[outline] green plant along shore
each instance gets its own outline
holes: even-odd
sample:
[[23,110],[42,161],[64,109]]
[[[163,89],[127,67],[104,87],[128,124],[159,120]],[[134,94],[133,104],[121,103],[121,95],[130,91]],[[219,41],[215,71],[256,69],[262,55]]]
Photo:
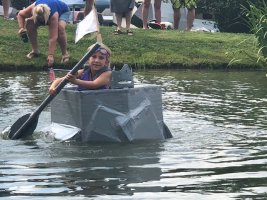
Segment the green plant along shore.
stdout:
[[[122,35],[118,36],[113,34],[114,27],[101,27],[103,42],[111,48],[112,52],[112,66],[122,66],[125,62],[135,69],[165,68],[184,68],[197,69],[201,68],[218,69],[259,69],[264,67],[261,63],[257,63],[257,43],[254,35],[248,34],[212,33],[167,31],[134,29],[134,36]],[[31,48],[29,43],[23,43],[20,39],[17,33],[18,29],[17,22],[4,20],[0,17],[0,25],[1,29],[0,34],[0,71],[15,70],[42,70],[46,65],[48,37],[47,27],[40,27],[38,33],[38,39],[41,52],[42,53],[40,57],[32,60],[28,60],[25,55],[30,52]],[[60,62],[61,54],[58,46],[55,56],[55,68],[72,68],[82,57],[89,46],[96,42],[96,38],[87,36],[82,39],[75,45],[74,40],[76,25],[67,25],[68,45],[68,49],[71,55],[70,63],[66,66],[62,66]]]

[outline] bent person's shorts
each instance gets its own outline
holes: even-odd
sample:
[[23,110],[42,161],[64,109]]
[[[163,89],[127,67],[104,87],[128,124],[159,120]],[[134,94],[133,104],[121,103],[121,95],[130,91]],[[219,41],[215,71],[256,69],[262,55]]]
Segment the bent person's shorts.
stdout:
[[69,21],[69,19],[71,12],[69,11],[64,13],[59,17],[59,21],[62,20],[66,22],[67,24]]
[[186,8],[190,9],[197,8],[197,3],[196,5],[197,0],[171,0],[172,5],[174,9],[178,9],[184,6]]

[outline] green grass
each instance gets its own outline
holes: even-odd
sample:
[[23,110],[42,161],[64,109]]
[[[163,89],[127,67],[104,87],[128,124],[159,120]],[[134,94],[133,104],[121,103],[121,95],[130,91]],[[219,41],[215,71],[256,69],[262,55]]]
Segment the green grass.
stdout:
[[[207,68],[212,69],[237,68],[247,69],[262,68],[263,64],[257,63],[257,43],[254,35],[248,34],[212,33],[190,32],[182,32],[167,30],[167,31],[134,29],[134,36],[122,35],[113,35],[114,27],[101,27],[103,41],[112,51],[112,66],[122,66],[122,64],[127,63],[135,69],[166,68],[188,68],[192,69]],[[46,65],[48,38],[48,34],[47,27],[41,27],[38,31],[38,40],[41,52],[41,57],[31,60],[26,59],[26,54],[30,52],[31,48],[29,43],[23,43],[18,35],[18,26],[16,21],[7,21],[0,17],[0,25],[1,29],[0,34],[0,70],[42,70]],[[57,47],[55,58],[55,68],[72,68],[82,57],[85,53],[88,47],[96,42],[96,37],[86,36],[75,45],[74,40],[76,25],[67,25],[68,45],[68,49],[71,55],[70,63],[65,67],[60,64],[61,55],[59,47]]]

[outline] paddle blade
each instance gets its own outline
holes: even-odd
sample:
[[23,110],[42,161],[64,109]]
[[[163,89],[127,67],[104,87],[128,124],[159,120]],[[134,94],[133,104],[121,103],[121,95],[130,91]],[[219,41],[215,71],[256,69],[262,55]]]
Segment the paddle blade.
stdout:
[[34,131],[38,123],[38,117],[31,117],[31,113],[30,113],[21,117],[11,126],[9,135],[7,136],[11,139],[18,139],[23,137],[23,138],[32,134],[33,134]]

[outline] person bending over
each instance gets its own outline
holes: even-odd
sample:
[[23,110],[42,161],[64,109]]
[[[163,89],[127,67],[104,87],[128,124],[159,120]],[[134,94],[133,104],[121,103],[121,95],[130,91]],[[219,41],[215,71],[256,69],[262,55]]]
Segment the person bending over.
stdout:
[[31,59],[35,57],[38,57],[40,53],[37,41],[37,27],[44,25],[48,25],[49,34],[48,49],[47,63],[48,67],[52,66],[54,62],[54,54],[56,47],[57,40],[61,49],[62,54],[61,63],[66,64],[69,60],[69,54],[67,50],[67,38],[65,29],[67,23],[69,19],[70,12],[68,6],[64,2],[57,0],[37,0],[26,8],[22,10],[18,13],[17,17],[19,28],[18,34],[22,35],[25,31],[25,27],[32,47],[32,51],[28,54],[27,53],[27,58]]
[[49,89],[49,94],[55,94],[56,92],[56,88],[60,82],[64,79],[67,79],[69,82],[78,86],[77,89],[78,91],[89,90],[104,89],[108,89],[110,86],[111,72],[112,74],[110,67],[109,68],[110,62],[110,57],[111,53],[108,47],[102,44],[101,44],[100,48],[96,50],[96,51],[89,59],[87,64],[84,69],[79,70],[76,75],[73,75],[69,73],[64,77],[59,78],[54,81],[51,85]]

